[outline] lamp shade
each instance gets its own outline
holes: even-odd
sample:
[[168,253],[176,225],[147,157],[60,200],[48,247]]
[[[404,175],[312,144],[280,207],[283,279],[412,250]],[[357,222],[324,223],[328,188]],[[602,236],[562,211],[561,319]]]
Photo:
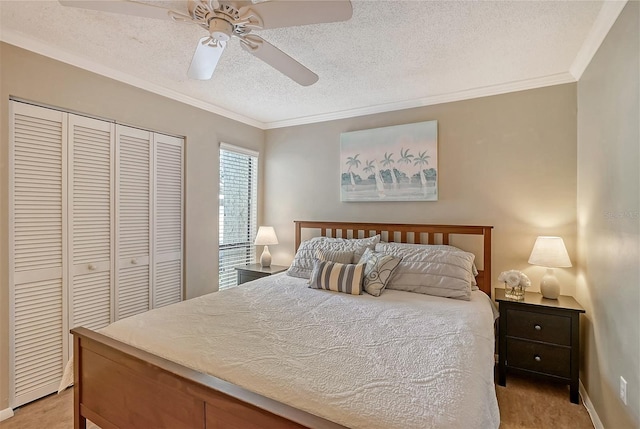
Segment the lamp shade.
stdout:
[[562,237],[544,236],[538,236],[528,261],[531,264],[550,268],[569,267],[573,267],[564,243]]
[[257,245],[274,245],[278,244],[278,240],[274,228],[271,226],[260,226],[258,230],[254,244]]

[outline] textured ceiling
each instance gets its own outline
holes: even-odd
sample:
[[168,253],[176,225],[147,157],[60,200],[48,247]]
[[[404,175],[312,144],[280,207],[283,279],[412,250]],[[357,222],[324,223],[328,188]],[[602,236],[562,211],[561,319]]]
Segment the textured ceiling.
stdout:
[[[64,7],[54,1],[1,1],[1,39],[13,43],[39,47],[40,52],[145,87],[265,128],[291,123],[312,122],[321,118],[346,116],[373,109],[383,110],[425,104],[424,100],[455,94],[469,94],[493,87],[521,87],[523,82],[534,82],[533,86],[572,80],[569,72],[595,25],[604,1],[354,1],[351,21],[260,31],[261,36],[319,74],[320,80],[312,86],[302,87],[243,50],[236,38],[230,41],[211,81],[194,81],[187,79],[186,73],[198,39],[206,35],[206,31],[195,25]],[[186,1],[151,2],[186,12]]]

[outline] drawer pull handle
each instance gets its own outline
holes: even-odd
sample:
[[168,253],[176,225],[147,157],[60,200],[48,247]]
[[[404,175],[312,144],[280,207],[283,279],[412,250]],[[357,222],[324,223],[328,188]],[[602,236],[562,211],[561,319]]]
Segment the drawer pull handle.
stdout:
[[130,262],[132,263],[130,264],[136,265],[138,262],[136,258],[132,258]]
[[88,265],[88,270],[92,271],[96,270],[96,266],[95,265],[91,263],[91,264]]
[[542,327],[540,326],[542,325],[536,324],[534,327],[535,330],[540,331],[541,331]]
[[537,362],[541,362],[541,357],[539,355],[535,355],[534,358],[535,361]]

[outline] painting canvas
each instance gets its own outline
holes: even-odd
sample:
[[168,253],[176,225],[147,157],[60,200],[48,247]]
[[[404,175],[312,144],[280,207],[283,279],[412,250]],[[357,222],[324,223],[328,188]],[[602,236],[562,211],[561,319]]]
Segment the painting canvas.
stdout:
[[438,201],[437,143],[437,120],[410,124],[342,133],[340,157],[341,171],[341,201]]

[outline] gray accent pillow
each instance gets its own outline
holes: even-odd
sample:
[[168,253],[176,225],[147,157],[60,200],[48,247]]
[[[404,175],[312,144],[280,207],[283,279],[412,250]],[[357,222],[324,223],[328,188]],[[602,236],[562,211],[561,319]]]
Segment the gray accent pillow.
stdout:
[[351,264],[353,260],[354,251],[327,250],[329,249],[319,249],[316,253],[316,258],[321,261],[326,261],[339,263],[344,264]]
[[365,268],[363,282],[363,287],[366,292],[377,297],[382,293],[386,286],[394,271],[399,265],[401,258],[376,252],[366,248],[365,252],[359,262],[359,264],[365,264]]
[[404,246],[394,243],[378,243],[374,249],[378,252],[395,256],[402,259],[387,285],[387,289],[392,289],[456,299],[470,300],[472,287],[470,280],[473,276],[473,263],[475,255],[456,248],[451,249],[441,246],[418,245]]
[[318,237],[302,242],[287,272],[289,276],[309,279],[316,259],[318,250],[341,251],[353,251],[353,257],[351,263],[359,261],[362,255],[367,248],[373,249],[380,240],[380,236],[377,235],[372,237],[360,239],[347,239],[323,237]]

